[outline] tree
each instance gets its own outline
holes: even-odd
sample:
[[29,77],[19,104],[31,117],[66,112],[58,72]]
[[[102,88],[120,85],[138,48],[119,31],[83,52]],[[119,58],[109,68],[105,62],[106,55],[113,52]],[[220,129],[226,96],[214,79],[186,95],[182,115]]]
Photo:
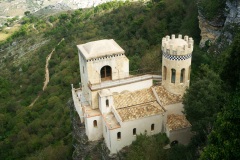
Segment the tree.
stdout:
[[183,102],[186,115],[187,119],[189,120],[192,125],[192,130],[196,132],[196,143],[200,146],[204,145],[206,141],[207,137],[207,135],[211,132],[214,120],[215,120],[217,114],[221,109],[223,105],[224,101],[224,95],[222,89],[222,82],[217,74],[210,70],[208,66],[206,65],[202,65],[201,64],[199,73],[197,78],[195,82],[193,82],[189,89],[187,91],[183,98]]
[[129,148],[129,151],[124,159],[130,160],[149,159],[163,159],[161,160],[167,159],[167,155],[166,150],[163,149],[163,148],[169,141],[165,134],[160,133],[152,136],[147,136],[146,134],[142,135],[144,134],[137,135],[136,142],[135,140]]
[[30,15],[30,11],[25,11],[24,14],[26,16]]
[[212,1],[206,0],[200,0],[199,2],[198,0],[198,5],[199,9],[201,12],[207,19],[211,20],[219,16],[223,16],[224,12],[224,9],[226,5],[226,0],[210,0]]
[[218,114],[217,120],[215,124],[214,123],[214,128],[210,135],[209,136],[209,141],[200,158],[202,160],[209,159],[213,160],[226,159],[240,159],[240,154],[239,150],[240,138],[239,140],[240,134],[240,92],[238,91],[239,92],[234,94],[233,98],[230,98],[227,104],[224,108],[222,112]]
[[221,78],[222,78],[225,83],[226,81],[227,87],[229,87],[230,91],[235,91],[235,90],[240,82],[240,47],[240,33],[235,39],[229,52],[229,56],[227,58],[225,65],[221,74]]

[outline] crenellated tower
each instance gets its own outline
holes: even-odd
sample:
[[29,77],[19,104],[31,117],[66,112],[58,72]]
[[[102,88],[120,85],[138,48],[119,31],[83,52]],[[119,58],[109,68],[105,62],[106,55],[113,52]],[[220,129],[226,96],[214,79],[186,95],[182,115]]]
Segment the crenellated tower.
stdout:
[[191,61],[194,42],[192,38],[190,38],[187,36],[182,37],[182,35],[178,35],[176,38],[174,34],[171,37],[169,36],[164,37],[162,40],[162,85],[170,92],[174,94],[178,94],[183,95],[187,87],[189,87],[190,81]]

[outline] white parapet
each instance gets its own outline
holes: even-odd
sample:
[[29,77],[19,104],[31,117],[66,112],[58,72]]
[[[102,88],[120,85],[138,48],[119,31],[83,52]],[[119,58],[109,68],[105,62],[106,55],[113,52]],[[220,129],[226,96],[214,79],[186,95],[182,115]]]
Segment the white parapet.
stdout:
[[162,42],[162,51],[171,55],[184,55],[191,54],[193,50],[193,47],[194,43],[193,39],[188,37],[189,36],[184,36],[184,40],[182,37],[182,35],[178,35],[177,39],[174,34],[173,34],[170,39],[170,36],[163,37]]

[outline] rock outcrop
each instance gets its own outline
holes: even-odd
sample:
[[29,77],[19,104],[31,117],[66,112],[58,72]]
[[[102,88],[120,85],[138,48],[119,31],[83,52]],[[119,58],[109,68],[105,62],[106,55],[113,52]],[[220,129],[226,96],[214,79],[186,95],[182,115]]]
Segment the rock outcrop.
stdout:
[[199,21],[199,27],[201,31],[201,36],[202,38],[200,42],[200,47],[204,47],[207,45],[211,46],[212,44],[214,45],[216,41],[218,42],[216,47],[215,45],[216,52],[217,52],[223,49],[228,45],[232,43],[233,38],[237,28],[239,28],[240,24],[240,1],[238,0],[227,0],[225,9],[224,13],[225,12],[224,16],[220,17],[219,18],[217,14],[215,19],[210,21],[205,18],[199,11],[199,17],[198,15]]
[[199,21],[199,27],[201,31],[201,37],[202,37],[199,45],[200,45],[201,49],[203,47],[205,47],[206,43],[213,43],[217,40],[221,33],[221,31],[223,27],[222,25],[215,25],[211,24],[208,20],[206,20],[200,13],[198,17]]

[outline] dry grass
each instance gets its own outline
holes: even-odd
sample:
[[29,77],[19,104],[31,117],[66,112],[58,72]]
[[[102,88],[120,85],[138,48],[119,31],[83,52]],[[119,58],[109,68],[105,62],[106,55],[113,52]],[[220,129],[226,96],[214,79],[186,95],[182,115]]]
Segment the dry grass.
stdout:
[[4,41],[5,40],[12,35],[15,31],[19,30],[21,25],[19,24],[18,24],[14,25],[15,26],[5,28],[1,31],[0,32],[0,41]]

